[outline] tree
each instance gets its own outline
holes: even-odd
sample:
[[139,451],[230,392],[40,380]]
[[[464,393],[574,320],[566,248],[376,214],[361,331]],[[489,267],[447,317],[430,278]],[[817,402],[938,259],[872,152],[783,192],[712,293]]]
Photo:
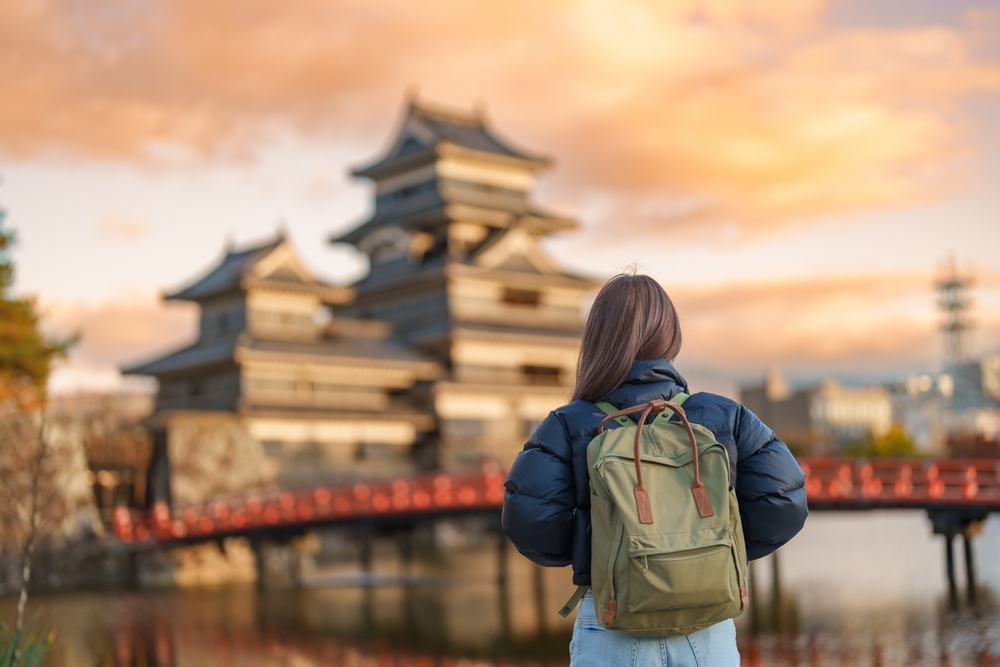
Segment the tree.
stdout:
[[49,341],[41,334],[34,299],[18,298],[11,294],[14,272],[11,250],[16,240],[15,232],[5,227],[6,211],[0,208],[0,399],[10,398],[20,393],[26,379],[34,389],[31,396],[23,396],[37,403],[44,398],[44,388],[50,372],[52,361],[63,354],[74,341]]
[[[60,446],[53,446],[45,418],[45,388],[53,360],[62,355],[75,340],[55,341],[46,339],[41,332],[34,300],[14,296],[11,291],[14,275],[11,251],[15,241],[15,233],[4,226],[7,213],[0,208],[0,552],[13,552],[19,563],[21,583],[13,637],[21,638],[25,629],[24,615],[34,556],[40,542],[71,512],[61,491],[66,477],[61,472],[65,454]],[[19,642],[9,651],[16,665],[26,653]]]
[[913,440],[901,424],[893,424],[887,432],[878,438],[870,438],[846,450],[847,455],[867,458],[905,458],[917,456],[916,446]]

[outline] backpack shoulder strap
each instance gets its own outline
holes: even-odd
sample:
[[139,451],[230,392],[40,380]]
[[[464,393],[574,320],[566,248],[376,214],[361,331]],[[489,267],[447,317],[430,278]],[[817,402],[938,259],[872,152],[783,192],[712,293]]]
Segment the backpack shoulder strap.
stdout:
[[594,403],[598,408],[602,410],[606,415],[611,415],[619,410],[609,403],[604,401]]
[[[603,411],[608,416],[612,415],[620,410],[608,402],[601,401],[594,404]],[[622,416],[613,421],[623,425],[635,424],[634,419],[622,414]]]
[[[677,405],[682,405],[690,396],[684,392],[680,392],[674,395],[669,401]],[[669,421],[674,414],[674,411],[670,409],[666,409],[658,415],[654,421],[654,423],[658,421],[663,422]]]

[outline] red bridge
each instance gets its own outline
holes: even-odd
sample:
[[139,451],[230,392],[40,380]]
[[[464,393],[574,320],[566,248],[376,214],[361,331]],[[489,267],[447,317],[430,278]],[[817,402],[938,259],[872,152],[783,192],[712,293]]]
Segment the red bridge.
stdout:
[[[446,517],[477,515],[493,518],[498,534],[505,473],[494,464],[469,472],[436,472],[391,479],[371,480],[246,496],[175,509],[159,503],[150,512],[134,512],[122,506],[114,511],[114,534],[135,551],[242,537],[249,539],[257,557],[258,585],[265,581],[261,543],[266,540],[280,543],[316,527],[354,526],[362,537],[362,569],[371,572],[370,542],[363,537],[375,530],[405,534],[418,524]],[[968,601],[975,601],[976,589],[971,540],[974,525],[992,512],[1000,512],[1000,460],[851,459],[811,458],[799,460],[806,475],[806,493],[811,511],[848,511],[882,509],[917,509],[927,511],[935,533],[943,534],[951,606],[959,606],[954,563],[954,536],[963,536]],[[499,536],[499,583],[506,581],[506,540]]]
[[[120,506],[115,512],[114,531],[124,543],[177,545],[219,540],[227,537],[297,533],[313,527],[367,522],[392,526],[464,514],[497,513],[502,506],[504,473],[497,465],[488,465],[477,471],[428,473],[412,476],[251,495],[172,510],[161,503],[148,512],[139,513]],[[799,461],[805,473],[810,510],[921,509],[958,519],[958,523],[984,518],[989,512],[1000,511],[1000,462],[993,460],[849,459],[809,458]]]

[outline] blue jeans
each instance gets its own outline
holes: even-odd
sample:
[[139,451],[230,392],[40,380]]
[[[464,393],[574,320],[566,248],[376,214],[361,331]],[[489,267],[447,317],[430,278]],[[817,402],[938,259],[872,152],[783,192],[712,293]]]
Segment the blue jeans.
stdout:
[[636,637],[624,633],[603,629],[596,617],[592,594],[589,590],[579,604],[570,647],[570,667],[740,667],[740,658],[736,643],[735,625],[732,620],[724,621],[687,636],[658,638],[654,637]]

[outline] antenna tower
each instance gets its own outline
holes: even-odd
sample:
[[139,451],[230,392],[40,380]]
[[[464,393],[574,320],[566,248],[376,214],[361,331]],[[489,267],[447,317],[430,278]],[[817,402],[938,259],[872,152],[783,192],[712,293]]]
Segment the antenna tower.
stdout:
[[973,326],[969,313],[974,303],[969,293],[973,284],[972,275],[960,273],[955,256],[951,254],[945,264],[941,276],[935,285],[939,295],[938,307],[942,315],[941,329],[944,337],[945,366],[952,367],[967,361],[971,352],[969,344],[969,333]]

